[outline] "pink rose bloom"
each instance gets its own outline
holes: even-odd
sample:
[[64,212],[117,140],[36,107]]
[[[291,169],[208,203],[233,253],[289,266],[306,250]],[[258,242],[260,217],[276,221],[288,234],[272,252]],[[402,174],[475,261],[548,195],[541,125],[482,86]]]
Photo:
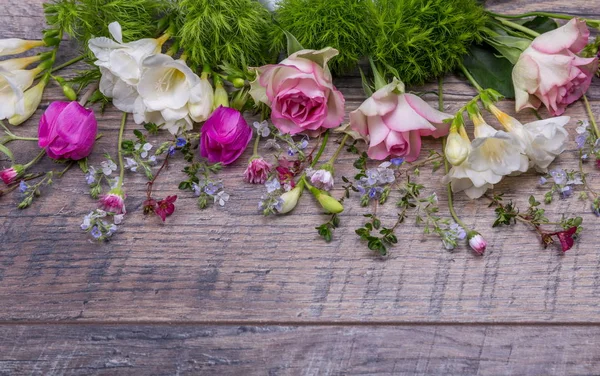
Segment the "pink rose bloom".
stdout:
[[432,108],[423,100],[416,95],[404,93],[404,84],[396,79],[394,81],[375,92],[372,96],[362,103],[358,109],[350,113],[350,127],[369,139],[369,145],[368,154],[371,159],[383,160],[389,157],[403,157],[408,163],[416,160],[419,156],[421,148],[421,137],[426,136],[440,137],[448,134],[449,128],[449,123],[444,123],[444,120],[453,117]]
[[244,179],[247,183],[256,184],[263,184],[265,183],[272,168],[271,164],[270,164],[262,158],[254,158],[249,164],[244,173]]
[[567,106],[582,97],[590,85],[592,78],[598,67],[598,58],[582,58],[577,55],[586,46],[590,33],[584,20],[573,19],[564,26],[538,36],[526,50],[522,53],[513,70],[512,76],[515,89],[516,107],[517,111],[527,108],[539,108],[542,102],[553,116],[558,116],[564,113]]
[[87,109],[76,102],[67,102],[57,101],[50,104],[42,116],[40,120],[38,131],[39,140],[38,143],[40,148],[45,148],[48,156],[53,159],[64,159],[79,160],[88,156],[91,152],[94,145],[97,132],[97,122],[93,110]]
[[272,110],[271,121],[283,133],[295,134],[304,133],[314,137],[328,129],[336,127],[342,123],[344,116],[344,96],[333,86],[332,77],[327,65],[328,60],[337,55],[338,51],[332,48],[326,48],[318,51],[310,50],[303,50],[293,54],[278,64],[264,66],[256,69],[258,75],[256,81],[254,81],[250,92],[256,103],[262,102],[268,105]]
[[231,108],[220,106],[215,110],[202,127],[200,141],[200,153],[202,157],[206,158],[212,163],[220,162],[226,165],[230,164],[237,160],[244,151],[252,138],[252,131],[240,112]]

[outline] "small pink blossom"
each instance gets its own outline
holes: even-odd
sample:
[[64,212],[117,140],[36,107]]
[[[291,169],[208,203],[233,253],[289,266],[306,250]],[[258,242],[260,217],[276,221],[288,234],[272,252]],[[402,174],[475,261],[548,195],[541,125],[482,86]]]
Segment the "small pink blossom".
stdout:
[[124,200],[124,195],[120,189],[116,188],[111,190],[108,194],[101,196],[99,200],[99,208],[105,211],[110,213],[121,214],[125,214],[126,212]]
[[262,158],[257,158],[250,161],[244,173],[244,179],[247,183],[256,184],[263,184],[265,183],[272,168],[272,165],[270,164]]
[[558,116],[564,113],[567,106],[582,97],[589,87],[593,76],[598,68],[598,57],[584,58],[577,56],[587,44],[590,33],[585,21],[574,18],[565,25],[561,27],[538,36],[520,56],[512,72],[512,77],[515,89],[516,110],[519,111],[525,108],[539,108],[541,104],[545,105],[553,116]]
[[171,196],[167,196],[164,200],[158,201],[156,206],[155,213],[162,219],[163,223],[169,215],[170,216],[174,213],[175,209],[175,205],[174,204],[177,199],[176,195]]
[[332,174],[329,170],[321,169],[314,172],[311,177],[311,182],[316,188],[324,190],[329,191],[334,188],[334,179]]
[[8,185],[14,182],[19,174],[19,173],[18,169],[14,167],[11,167],[0,171],[0,179],[2,179],[5,184]]
[[483,237],[481,235],[477,233],[469,238],[469,244],[470,246],[473,250],[475,252],[479,255],[483,255],[487,247],[487,243]]

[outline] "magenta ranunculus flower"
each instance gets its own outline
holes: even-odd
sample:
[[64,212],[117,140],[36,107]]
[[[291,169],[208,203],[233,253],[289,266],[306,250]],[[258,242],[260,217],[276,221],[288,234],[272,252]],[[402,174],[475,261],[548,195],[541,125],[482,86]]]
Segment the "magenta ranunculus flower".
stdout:
[[583,58],[577,55],[582,51],[587,44],[590,33],[584,20],[572,19],[566,25],[538,36],[532,43],[521,55],[513,70],[512,76],[515,89],[516,110],[519,111],[525,108],[539,108],[542,102],[553,116],[558,116],[564,113],[567,106],[582,97],[589,87],[593,76],[598,68],[598,58]]
[[247,183],[256,184],[263,184],[265,183],[272,168],[271,164],[270,164],[262,158],[255,158],[250,161],[244,173],[244,179]]
[[332,77],[327,65],[328,60],[337,55],[338,51],[329,47],[319,51],[309,50],[304,50],[296,52],[278,64],[264,66],[257,69],[257,79],[252,84],[252,88],[250,92],[256,103],[262,102],[268,105],[272,110],[271,119],[274,125],[283,133],[293,134],[304,133],[314,137],[329,128],[335,128],[342,123],[344,116],[344,96],[333,86]]
[[371,159],[383,160],[389,157],[403,157],[408,163],[416,160],[419,156],[421,148],[421,136],[427,136],[440,137],[448,134],[450,124],[444,121],[453,117],[434,109],[418,96],[404,93],[404,84],[396,80],[378,90],[356,110],[350,113],[350,127],[364,136],[369,138],[369,145],[368,154]]
[[93,110],[85,108],[76,102],[69,102],[57,101],[50,104],[42,116],[40,120],[38,132],[39,139],[38,143],[41,148],[45,148],[48,156],[53,159],[64,159],[79,160],[85,158],[91,153],[97,133],[97,122]]
[[212,163],[222,163],[226,165],[230,164],[237,160],[244,151],[252,138],[252,131],[240,112],[231,108],[219,106],[202,126],[200,141],[200,152],[201,156],[206,158]]

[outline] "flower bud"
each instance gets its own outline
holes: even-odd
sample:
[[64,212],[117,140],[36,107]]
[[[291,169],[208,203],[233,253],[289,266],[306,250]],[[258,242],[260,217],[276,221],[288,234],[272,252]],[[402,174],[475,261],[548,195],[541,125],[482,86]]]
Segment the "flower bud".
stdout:
[[314,194],[316,199],[317,199],[322,207],[329,213],[333,214],[337,214],[343,212],[344,208],[342,204],[337,200],[323,191],[318,191],[318,194]]
[[285,214],[291,212],[295,208],[302,193],[304,189],[304,184],[300,183],[293,189],[281,195],[281,199],[283,200],[283,204],[281,210],[279,210],[279,214]]
[[4,68],[5,70],[10,71],[21,70],[36,62],[40,60],[40,55],[36,55],[34,56],[4,60],[0,62],[0,68]]
[[100,197],[99,204],[99,208],[105,211],[110,213],[121,214],[125,214],[126,212],[124,201],[124,195],[123,191],[119,188],[114,188],[109,191],[109,193]]
[[479,255],[483,255],[485,251],[487,246],[487,242],[485,240],[479,233],[475,232],[470,232],[468,238],[469,244],[473,251]]
[[8,168],[1,171],[0,172],[0,179],[7,185],[11,184],[11,183],[15,182],[16,178],[23,173],[24,169],[24,165],[18,165],[18,164]]
[[469,149],[470,145],[468,141],[466,140],[456,132],[451,132],[448,136],[445,151],[445,155],[449,163],[455,166],[459,166],[461,164],[466,160],[468,156],[470,151]]
[[237,78],[233,78],[231,82],[235,88],[243,88],[245,85],[245,81],[243,78],[235,77]]
[[215,85],[215,91],[214,96],[213,109],[217,109],[221,106],[225,107],[229,107],[229,97],[220,80],[216,80]]
[[42,41],[26,40],[15,38],[9,38],[7,39],[0,39],[0,56],[15,55],[29,50],[33,48],[44,46],[46,44]]
[[24,94],[24,110],[23,114],[18,114],[13,116],[8,120],[10,124],[16,126],[21,124],[30,118],[35,112],[39,106],[42,99],[43,92],[46,84],[46,80],[41,80],[38,84],[27,90]]

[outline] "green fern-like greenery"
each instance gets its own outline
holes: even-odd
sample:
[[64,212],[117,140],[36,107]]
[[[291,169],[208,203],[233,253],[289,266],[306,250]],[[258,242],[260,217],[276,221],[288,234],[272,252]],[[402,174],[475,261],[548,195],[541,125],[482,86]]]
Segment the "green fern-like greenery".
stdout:
[[180,14],[178,38],[181,47],[192,64],[198,65],[207,64],[213,69],[224,63],[228,63],[244,70],[247,66],[258,66],[267,63],[270,58],[268,51],[268,33],[272,24],[270,12],[255,0],[179,0],[177,7]]
[[79,40],[85,46],[89,39],[96,36],[108,36],[108,25],[116,20],[122,27],[124,41],[127,42],[143,38],[156,37],[159,31],[158,20],[169,5],[167,2],[156,0],[57,0],[44,5],[47,22],[53,27],[61,29],[66,33]]
[[279,7],[275,14],[275,18],[280,27],[273,28],[271,34],[273,51],[281,51],[285,43],[285,37],[282,29],[286,30],[296,37],[303,47],[313,49],[321,49],[327,47],[334,47],[341,53],[329,63],[330,67],[337,74],[345,73],[354,67],[360,59],[368,54],[375,35],[375,9],[371,0],[284,0],[279,3]]
[[397,70],[401,80],[408,84],[421,84],[429,79],[437,77],[455,68],[467,51],[471,44],[481,40],[481,31],[487,21],[483,7],[475,0],[377,0],[377,32],[373,40],[372,56],[378,64]]

